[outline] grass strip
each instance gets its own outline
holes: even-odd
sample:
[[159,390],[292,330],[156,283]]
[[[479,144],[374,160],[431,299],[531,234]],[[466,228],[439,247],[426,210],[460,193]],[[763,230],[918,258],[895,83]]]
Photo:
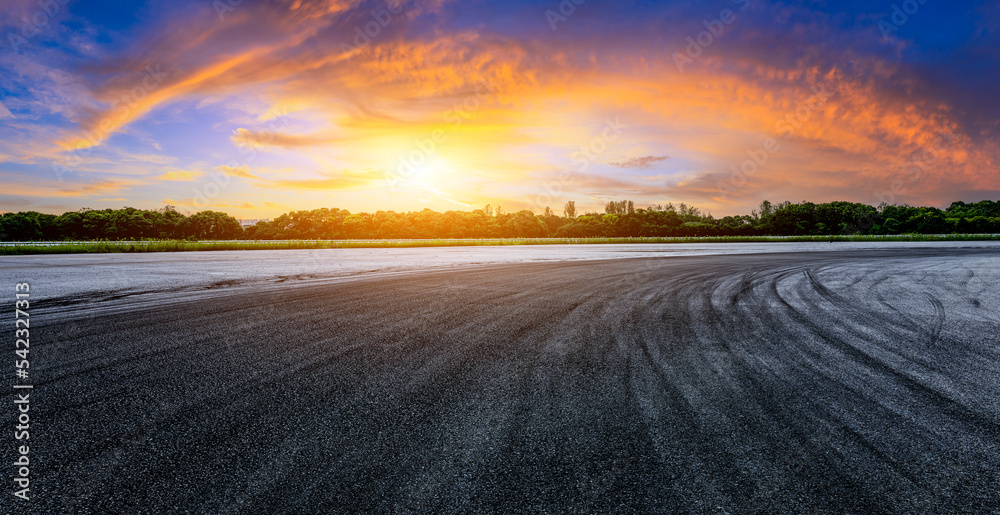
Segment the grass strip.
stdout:
[[696,237],[608,237],[586,238],[507,238],[485,239],[397,239],[375,240],[278,240],[198,241],[176,240],[122,241],[32,242],[10,242],[0,243],[0,255],[156,252],[303,249],[360,248],[402,248],[480,246],[533,245],[622,244],[728,243],[811,242],[923,242],[946,241],[987,241],[1000,240],[1000,234],[961,234],[939,235],[906,234],[902,235],[839,235],[817,236],[718,236]]

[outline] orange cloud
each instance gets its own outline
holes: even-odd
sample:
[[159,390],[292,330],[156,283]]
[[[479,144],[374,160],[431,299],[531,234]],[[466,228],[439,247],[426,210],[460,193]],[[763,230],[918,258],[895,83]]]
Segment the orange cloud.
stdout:
[[[98,99],[110,104],[107,109],[85,116],[79,125],[81,131],[69,135],[57,144],[67,149],[85,149],[102,143],[112,134],[154,109],[183,97],[221,90],[234,85],[243,85],[266,81],[263,70],[254,64],[275,59],[275,54],[294,48],[334,21],[334,16],[358,4],[360,0],[282,0],[273,5],[252,6],[248,4],[218,15],[225,23],[196,24],[174,32],[172,36],[156,42],[150,57],[129,70],[121,70],[117,78],[98,91]],[[234,54],[224,54],[207,62],[183,68],[185,61],[205,54],[206,47],[225,46],[227,37],[242,31],[253,31],[266,21],[267,30],[256,31],[258,38],[247,41],[254,43]],[[173,50],[164,52],[165,47]],[[271,42],[259,43],[267,39]]]
[[267,187],[296,191],[303,190],[341,190],[360,189],[379,185],[382,180],[382,176],[369,172],[352,172],[346,171],[337,176],[331,176],[315,179],[287,179],[268,181]]
[[249,167],[245,165],[235,167],[226,165],[216,167],[216,169],[230,175],[237,177],[249,179],[259,179],[259,177],[249,172]]
[[135,183],[112,180],[100,180],[89,183],[59,186],[50,184],[20,182],[13,178],[5,178],[3,194],[20,196],[49,198],[60,197],[86,197],[101,196],[121,191],[135,185]]
[[[156,108],[183,98],[243,94],[268,105],[240,122],[229,139],[238,146],[273,147],[294,151],[303,163],[299,178],[268,180],[250,172],[248,166],[216,168],[262,187],[292,190],[368,190],[386,194],[384,185],[411,155],[448,163],[420,171],[427,177],[404,182],[424,192],[462,191],[465,197],[482,198],[484,189],[529,197],[543,187],[533,178],[573,167],[573,154],[596,138],[606,118],[620,117],[629,127],[607,151],[591,160],[589,169],[565,181],[563,195],[597,196],[603,190],[659,200],[700,200],[719,210],[741,211],[767,196],[784,195],[829,201],[834,194],[850,200],[873,201],[874,195],[903,179],[906,198],[934,200],[953,191],[993,187],[997,145],[977,143],[964,133],[956,109],[935,99],[906,94],[913,87],[900,65],[873,56],[831,54],[834,50],[805,45],[794,60],[781,53],[758,56],[733,34],[680,74],[666,50],[640,46],[625,50],[596,36],[590,41],[536,40],[503,36],[486,30],[409,31],[404,23],[388,26],[380,37],[347,53],[339,48],[368,12],[354,12],[358,2],[284,0],[261,7],[273,16],[262,24],[258,8],[246,5],[225,15],[223,24],[186,29],[151,43],[150,57],[97,92],[98,99],[111,103],[119,91],[150,77],[141,72],[161,58],[170,76],[137,101],[82,117],[80,128],[97,136],[64,140],[67,147],[93,145]],[[291,114],[314,125],[297,133],[254,127]],[[772,138],[775,144],[751,174],[734,174]],[[657,184],[634,174],[655,161],[664,178]],[[383,172],[330,174],[338,169],[377,169]],[[441,1],[421,4],[423,12],[441,8]],[[669,163],[648,153],[670,153]],[[938,144],[942,134],[952,135],[946,147]],[[919,178],[912,170],[914,163],[921,164]]]
[[243,128],[237,128],[230,140],[238,146],[246,146],[258,148],[271,146],[289,148],[327,144],[338,141],[338,138],[320,135],[292,135],[273,132],[256,132]]
[[156,177],[155,179],[167,181],[190,181],[202,175],[202,172],[197,171],[177,170],[172,170]]

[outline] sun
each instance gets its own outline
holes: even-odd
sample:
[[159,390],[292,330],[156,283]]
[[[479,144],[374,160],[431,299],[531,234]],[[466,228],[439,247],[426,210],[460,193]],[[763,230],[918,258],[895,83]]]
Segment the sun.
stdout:
[[411,182],[431,185],[444,178],[448,175],[454,173],[453,165],[445,158],[435,156],[431,156],[423,163],[414,167],[414,171],[411,178]]

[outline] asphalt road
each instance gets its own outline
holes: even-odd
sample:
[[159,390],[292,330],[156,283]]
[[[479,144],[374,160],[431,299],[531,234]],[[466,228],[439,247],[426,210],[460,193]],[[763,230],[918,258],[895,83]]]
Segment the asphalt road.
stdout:
[[[304,284],[291,282],[248,290],[211,290],[184,302],[130,303],[127,295],[109,300],[115,310],[70,309],[79,296],[33,318],[33,513],[55,513],[634,512],[769,513],[998,512],[1000,500],[1000,251],[986,249],[878,251],[655,258],[498,265]],[[2,504],[17,513],[26,507],[6,493]],[[13,440],[8,436],[3,458],[12,457]]]

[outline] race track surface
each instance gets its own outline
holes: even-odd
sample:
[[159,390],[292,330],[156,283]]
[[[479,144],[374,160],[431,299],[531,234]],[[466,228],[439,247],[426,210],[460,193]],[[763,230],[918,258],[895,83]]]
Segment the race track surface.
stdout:
[[911,250],[656,258],[498,265],[309,284],[279,284],[251,291],[215,291],[191,301],[129,304],[127,297],[115,300],[115,311],[57,310],[33,320],[33,512],[43,513],[619,512],[781,513],[996,512],[1000,505],[1000,253],[995,250]]

